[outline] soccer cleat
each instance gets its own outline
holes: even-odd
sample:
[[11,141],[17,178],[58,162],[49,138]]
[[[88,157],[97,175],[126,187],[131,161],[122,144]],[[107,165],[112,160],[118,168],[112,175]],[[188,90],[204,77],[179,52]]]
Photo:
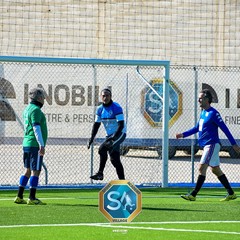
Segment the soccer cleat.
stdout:
[[233,195],[229,195],[229,193],[225,198],[220,200],[221,201],[226,201],[235,200],[237,197],[235,193]]
[[98,172],[99,173],[97,173],[94,175],[90,176],[91,179],[96,180],[103,180],[103,174]]
[[196,197],[195,197],[190,194],[185,194],[187,195],[181,195],[182,198],[186,200],[192,201],[196,201]]
[[14,200],[14,203],[19,204],[27,204],[27,202],[23,199],[21,199],[21,198],[17,196]]
[[27,205],[46,205],[46,203],[44,203],[40,200],[36,198],[37,199],[31,200],[33,199],[28,199],[27,201]]

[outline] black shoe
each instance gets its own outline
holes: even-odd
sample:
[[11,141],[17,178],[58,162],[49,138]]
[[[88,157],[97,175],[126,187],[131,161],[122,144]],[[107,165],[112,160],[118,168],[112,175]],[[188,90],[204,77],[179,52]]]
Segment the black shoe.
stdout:
[[94,175],[90,176],[91,179],[96,180],[103,180],[103,174],[98,172],[99,173],[97,173]]

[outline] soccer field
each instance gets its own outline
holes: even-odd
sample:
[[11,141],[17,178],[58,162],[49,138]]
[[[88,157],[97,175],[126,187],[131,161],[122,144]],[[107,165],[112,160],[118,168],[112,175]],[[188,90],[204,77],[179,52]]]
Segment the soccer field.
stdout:
[[[224,189],[202,189],[197,198],[197,202],[192,202],[186,201],[180,198],[180,194],[187,193],[188,189],[168,189],[157,188],[153,189],[141,189],[142,193],[142,212],[130,223],[110,223],[98,209],[98,194],[99,190],[66,189],[56,190],[49,190],[39,189],[38,193],[38,197],[48,204],[44,206],[37,206],[19,205],[12,203],[17,191],[0,191],[0,239],[4,240],[19,239],[17,240],[40,239],[64,239],[68,240],[77,239],[85,240],[134,239],[159,239],[163,240],[174,239],[178,240],[187,239],[192,240],[203,239],[234,240],[240,239],[240,199],[228,202],[220,202],[219,200],[224,197],[225,193]],[[240,195],[240,189],[236,189],[236,193]],[[27,190],[25,196],[29,195]]]

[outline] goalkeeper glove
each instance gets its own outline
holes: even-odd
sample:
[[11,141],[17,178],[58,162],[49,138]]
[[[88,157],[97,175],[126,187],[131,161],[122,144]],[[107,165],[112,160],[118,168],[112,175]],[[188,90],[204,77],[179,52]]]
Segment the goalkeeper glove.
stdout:
[[88,141],[87,146],[88,150],[93,142],[93,139],[91,137]]
[[113,137],[108,138],[105,142],[104,145],[107,149],[110,149],[113,145],[114,141]]

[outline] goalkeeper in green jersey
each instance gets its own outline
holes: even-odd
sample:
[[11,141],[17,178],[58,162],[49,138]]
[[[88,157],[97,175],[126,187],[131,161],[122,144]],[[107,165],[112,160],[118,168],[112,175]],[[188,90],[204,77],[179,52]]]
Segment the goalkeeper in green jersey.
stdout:
[[[23,113],[24,128],[23,151],[23,158],[24,166],[26,170],[24,175],[20,176],[18,192],[17,196],[14,201],[14,202],[18,204],[39,205],[46,205],[36,197],[36,191],[38,186],[39,176],[40,175],[43,163],[43,157],[45,153],[45,148],[47,140],[48,134],[46,119],[44,114],[41,109],[44,104],[45,94],[42,88],[35,88],[29,91],[29,96],[31,101],[25,109]],[[30,187],[29,199],[26,202],[23,197],[24,190],[28,182]]]

